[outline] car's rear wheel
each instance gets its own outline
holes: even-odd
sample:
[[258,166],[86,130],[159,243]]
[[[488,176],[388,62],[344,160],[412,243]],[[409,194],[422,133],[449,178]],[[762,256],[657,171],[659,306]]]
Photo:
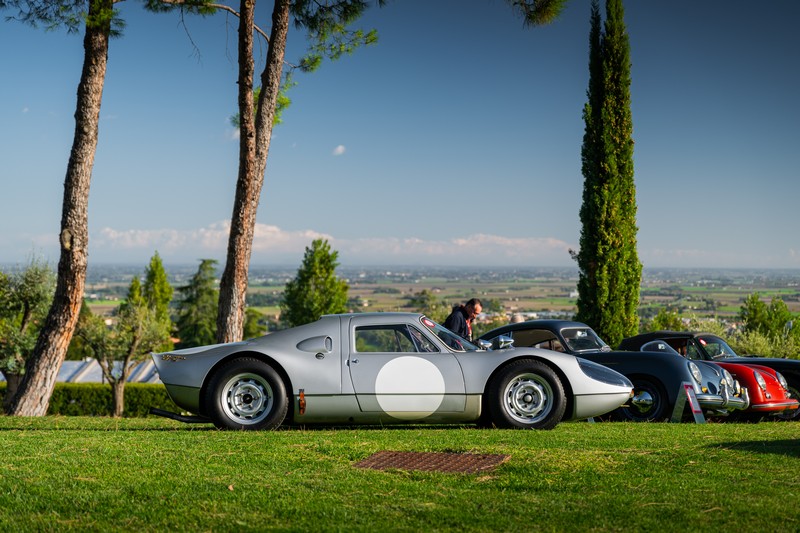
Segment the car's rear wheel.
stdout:
[[493,379],[487,390],[488,410],[491,421],[496,426],[501,428],[552,429],[562,420],[566,407],[564,388],[559,378],[553,370],[543,363],[532,360],[518,360],[501,369]]
[[217,428],[224,429],[257,430],[278,428],[288,413],[288,402],[285,385],[276,371],[268,364],[254,358],[239,358],[226,363],[215,373],[206,390],[205,403],[209,417]]
[[631,379],[634,389],[634,395],[625,406],[618,408],[615,412],[615,419],[640,422],[645,421],[660,421],[667,417],[669,406],[669,399],[662,384],[656,380],[640,377],[635,377]]

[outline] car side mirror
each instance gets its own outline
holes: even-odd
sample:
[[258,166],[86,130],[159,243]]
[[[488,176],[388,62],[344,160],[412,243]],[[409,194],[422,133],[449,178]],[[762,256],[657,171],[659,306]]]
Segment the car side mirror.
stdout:
[[505,335],[500,335],[492,340],[491,347],[496,350],[499,349],[503,349],[513,347],[513,342],[514,342],[512,338]]
[[478,339],[477,343],[480,348],[484,350],[490,350],[492,347],[492,342],[489,341],[484,339]]

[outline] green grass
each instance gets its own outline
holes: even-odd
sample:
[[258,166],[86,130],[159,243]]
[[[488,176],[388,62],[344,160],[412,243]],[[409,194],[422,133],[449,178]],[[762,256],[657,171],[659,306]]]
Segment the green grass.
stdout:
[[[302,531],[646,531],[650,530],[741,531],[796,531],[800,529],[800,437],[800,427],[791,423],[731,424],[686,424],[566,423],[549,432],[437,428],[285,430],[273,432],[226,432],[159,419],[124,419],[69,417],[25,418],[0,417],[0,531],[139,530],[219,531],[276,529]],[[511,455],[509,460],[490,473],[456,474],[356,469],[352,464],[380,450],[491,453]]]

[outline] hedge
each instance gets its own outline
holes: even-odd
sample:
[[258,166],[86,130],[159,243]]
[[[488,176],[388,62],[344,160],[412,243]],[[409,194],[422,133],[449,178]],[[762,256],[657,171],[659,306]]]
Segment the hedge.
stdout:
[[[49,403],[48,415],[83,416],[111,416],[113,408],[111,386],[107,384],[95,383],[67,383],[57,382]],[[123,417],[143,417],[147,416],[151,407],[178,413],[182,412],[168,396],[164,385],[158,384],[129,383],[125,385]],[[4,397],[6,390],[6,382],[0,382],[0,403]]]

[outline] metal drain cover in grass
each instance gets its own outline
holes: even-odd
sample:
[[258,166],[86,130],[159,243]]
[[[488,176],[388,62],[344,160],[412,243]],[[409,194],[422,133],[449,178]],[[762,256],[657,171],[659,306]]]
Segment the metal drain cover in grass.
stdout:
[[450,473],[472,473],[483,472],[491,470],[509,459],[509,455],[474,454],[464,453],[443,453],[380,451],[358,462],[354,466],[360,468],[367,468],[379,470],[393,469],[408,470],[445,472]]

